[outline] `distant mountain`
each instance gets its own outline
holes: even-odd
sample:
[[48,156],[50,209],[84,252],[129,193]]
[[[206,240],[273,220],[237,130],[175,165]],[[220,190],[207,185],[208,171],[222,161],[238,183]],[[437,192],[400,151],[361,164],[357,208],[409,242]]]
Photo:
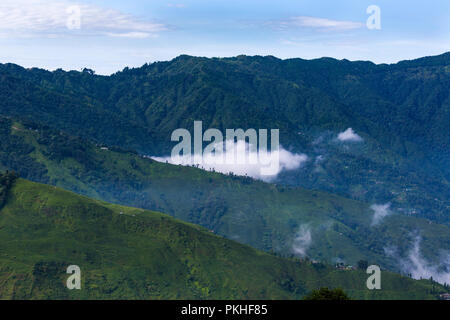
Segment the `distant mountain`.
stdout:
[[[422,218],[402,215],[394,211],[374,225],[374,212],[368,204],[321,192],[264,183],[247,177],[229,176],[193,168],[160,163],[131,152],[96,144],[47,127],[29,122],[23,123],[0,117],[0,170],[16,170],[25,178],[61,187],[94,198],[130,206],[165,212],[179,219],[200,225],[220,235],[268,252],[272,251],[284,256],[303,255],[329,263],[342,262],[355,265],[359,260],[364,259],[388,269],[408,273],[417,267],[427,269],[429,265],[439,266],[442,261],[442,250],[450,251],[450,231],[448,226],[432,223]],[[417,249],[422,265],[417,266],[411,261],[410,253]],[[445,264],[442,269],[434,268],[435,273],[446,274]],[[415,248],[417,236],[422,238],[419,248]]]
[[[22,179],[16,180],[10,175],[0,175],[0,196],[5,198],[0,208],[0,299],[299,299],[311,290],[322,286],[341,287],[355,299],[436,299],[439,293],[447,291],[444,287],[427,280],[418,281],[387,272],[382,273],[382,290],[369,291],[365,286],[367,275],[364,271],[352,271],[338,270],[324,264],[290,260],[276,257],[216,236],[202,228],[181,222],[163,214],[115,205],[86,198],[54,187],[33,183]],[[69,290],[64,286],[69,275],[65,272],[70,264],[80,266],[82,279],[81,290]]]
[[[354,62],[326,58],[313,60],[292,59],[282,60],[272,57],[254,57],[242,56],[224,59],[211,59],[182,56],[168,62],[158,62],[134,69],[127,69],[108,77],[94,75],[90,72],[60,71],[50,72],[38,69],[26,69],[10,64],[0,65],[0,114],[44,123],[52,127],[108,145],[118,146],[149,155],[168,155],[171,149],[170,134],[176,128],[192,128],[194,120],[203,120],[205,128],[279,128],[281,143],[287,150],[306,153],[310,159],[301,169],[280,174],[276,183],[322,190],[371,203],[392,203],[392,208],[403,213],[416,215],[442,223],[450,224],[450,134],[448,129],[450,122],[450,52],[442,55],[388,65],[378,65],[368,62]],[[359,143],[340,142],[336,136],[351,127],[363,140]]]

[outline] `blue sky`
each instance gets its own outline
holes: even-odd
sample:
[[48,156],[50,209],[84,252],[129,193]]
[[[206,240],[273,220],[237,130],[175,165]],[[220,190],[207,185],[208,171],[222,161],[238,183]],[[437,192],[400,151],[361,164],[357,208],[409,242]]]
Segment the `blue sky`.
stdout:
[[[381,0],[279,0],[275,1],[257,0],[242,1],[186,0],[0,0],[0,63],[11,62],[28,67],[40,67],[52,70],[58,68],[79,70],[84,67],[92,68],[101,74],[109,74],[122,69],[126,66],[135,67],[145,63],[171,59],[181,54],[214,57],[224,57],[242,54],[253,55],[272,55],[282,58],[299,57],[308,59],[327,56],[352,60],[369,60],[379,63],[390,63],[450,51],[450,0],[423,1]],[[379,6],[381,15],[381,29],[370,29],[365,25],[368,18],[367,8],[372,5]],[[69,29],[68,20],[72,23]]]

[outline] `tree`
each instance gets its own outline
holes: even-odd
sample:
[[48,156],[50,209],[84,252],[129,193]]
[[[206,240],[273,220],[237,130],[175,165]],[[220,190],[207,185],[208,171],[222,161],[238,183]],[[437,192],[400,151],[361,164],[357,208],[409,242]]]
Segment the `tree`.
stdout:
[[359,260],[357,264],[358,265],[358,269],[365,270],[367,270],[368,266],[369,266],[368,261],[364,260]]
[[13,170],[12,172],[6,171],[5,175],[0,172],[0,210],[4,204],[6,200],[8,190],[19,176]]
[[86,73],[90,75],[94,75],[95,73],[95,71],[91,69],[87,68],[83,68],[82,71],[84,73]]
[[331,290],[325,287],[322,287],[322,288],[314,290],[309,294],[302,299],[305,300],[332,300],[339,301],[350,300],[349,296],[340,288],[331,289]]

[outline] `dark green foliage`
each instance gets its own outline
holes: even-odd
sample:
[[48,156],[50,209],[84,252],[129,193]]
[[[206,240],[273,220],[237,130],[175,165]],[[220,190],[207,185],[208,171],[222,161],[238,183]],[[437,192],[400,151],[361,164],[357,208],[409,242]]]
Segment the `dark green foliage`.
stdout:
[[358,267],[358,269],[366,271],[369,265],[369,263],[365,260],[359,260],[357,265]]
[[[14,157],[6,153],[0,158],[0,167],[17,169],[24,178],[55,185],[94,198],[116,203],[164,212],[183,220],[200,225],[218,234],[265,251],[273,250],[284,256],[290,256],[295,253],[293,249],[294,239],[301,225],[307,224],[311,228],[313,241],[307,252],[312,259],[323,260],[332,263],[337,258],[355,266],[360,259],[365,259],[389,269],[399,271],[396,259],[387,256],[384,249],[388,246],[399,247],[399,254],[406,255],[413,243],[411,232],[419,231],[424,239],[420,253],[433,264],[439,262],[439,250],[450,250],[450,233],[447,227],[416,218],[396,214],[386,218],[385,222],[377,226],[371,226],[373,212],[366,204],[323,193],[303,189],[263,183],[246,177],[228,176],[189,167],[175,166],[156,162],[133,153],[114,148],[103,150],[102,146],[38,125],[24,124],[7,119],[10,130],[5,129],[0,137],[4,144],[14,143],[16,149],[33,150],[28,156],[30,160],[24,161],[22,157]],[[28,168],[41,168],[46,175],[36,179]],[[3,157],[9,159],[10,167],[6,166]],[[49,214],[53,214],[52,208],[46,208]]]
[[[449,225],[450,191],[449,78],[450,53],[444,55],[389,65],[321,59],[309,61],[299,59],[281,60],[271,57],[239,57],[227,59],[208,59],[183,56],[173,60],[125,70],[110,77],[102,77],[87,69],[80,73],[22,68],[12,64],[0,65],[0,114],[7,116],[0,118],[0,170],[15,170],[28,179],[60,186],[94,198],[166,212],[178,218],[201,225],[214,232],[267,251],[274,250],[284,256],[292,255],[293,240],[300,226],[306,223],[311,226],[314,242],[307,252],[312,258],[329,261],[338,258],[350,263],[365,259],[391,269],[396,269],[396,262],[385,255],[385,247],[394,244],[402,255],[410,249],[412,231],[419,230],[424,239],[420,253],[432,263],[437,263],[439,249],[449,250],[450,242],[448,228],[420,218],[394,215],[378,226],[371,226],[371,212],[367,205],[328,194],[285,186],[290,185],[323,190],[367,202],[391,202],[394,212],[417,216]],[[291,151],[308,153],[310,160],[301,170],[280,174],[276,186],[262,183],[247,177],[227,176],[157,163],[143,158],[137,153],[159,155],[168,154],[171,148],[170,135],[175,128],[192,128],[193,120],[202,120],[205,128],[280,128],[282,145]],[[39,279],[39,269],[51,269],[61,261],[56,251],[45,260],[37,256],[26,265],[37,270],[34,275],[29,270],[19,275],[15,284],[35,282],[33,294],[39,297],[66,298],[61,275]],[[129,296],[129,291],[142,297],[152,291],[141,284],[136,287],[144,271],[134,268],[128,279],[122,278],[113,272],[105,276],[109,281],[95,294],[101,295]],[[317,283],[305,284],[289,272],[274,280],[280,290],[298,295],[317,287]],[[336,142],[336,134],[350,126],[365,139],[360,145]],[[208,297],[209,286],[199,285],[195,275],[189,275],[189,297]],[[87,264],[99,264],[104,257],[98,255],[90,244],[79,253]],[[124,232],[146,233],[149,223],[126,221],[126,225],[116,226]],[[102,208],[90,208],[85,215],[102,221],[94,228],[101,233],[108,211]],[[39,212],[47,219],[58,217],[61,207],[45,204]],[[6,177],[0,188],[0,207],[7,201],[12,179]],[[91,230],[80,230],[75,239],[81,243],[97,239]],[[37,222],[25,226],[24,233],[44,231],[49,227]],[[319,272],[326,272],[328,266],[314,262],[309,269]],[[23,298],[32,291],[8,292],[7,297]],[[172,296],[172,292],[152,293],[153,297]],[[117,283],[126,283],[126,290],[118,293]],[[0,277],[9,267],[0,267]],[[162,282],[155,287],[165,287]]]
[[21,130],[23,130],[15,126],[11,120],[0,116],[0,150],[1,166],[6,169],[13,170],[20,172],[22,176],[30,179],[45,182],[49,182],[46,175],[47,173],[45,166],[35,161],[32,155],[35,149],[34,146],[24,141],[18,136],[10,133]]
[[32,296],[19,296],[17,295],[13,298],[20,299],[34,298],[37,299],[49,299],[58,300],[67,299],[70,297],[69,292],[65,286],[64,275],[63,271],[70,265],[66,262],[46,261],[40,261],[33,265],[32,275],[33,281]]
[[331,290],[325,287],[318,289],[314,290],[303,299],[306,300],[328,300],[339,301],[350,300],[350,299],[346,293],[340,288],[332,289]]
[[[383,274],[383,290],[374,293],[366,288],[366,273],[359,271],[339,271],[324,263],[319,269],[309,262],[276,257],[226,239],[219,237],[200,227],[182,222],[160,213],[114,205],[80,196],[51,186],[36,184],[19,178],[11,187],[6,204],[0,211],[0,299],[299,299],[316,287],[341,287],[355,299],[436,299],[438,294],[445,292],[444,286],[426,280],[418,281],[387,272]],[[78,265],[81,270],[81,290],[68,290],[65,285],[68,278],[67,269],[69,265]]]
[[[0,65],[0,114],[41,122],[74,135],[89,138],[106,145],[123,147],[149,155],[168,155],[171,149],[170,134],[177,128],[192,128],[194,120],[202,120],[205,128],[280,128],[281,144],[292,151],[307,153],[311,159],[304,169],[282,174],[277,182],[314,189],[318,189],[367,202],[391,202],[395,208],[406,214],[413,214],[442,223],[449,223],[450,135],[448,130],[449,122],[450,52],[442,55],[388,65],[378,65],[368,62],[354,62],[324,58],[309,61],[300,59],[279,60],[273,57],[254,57],[242,56],[224,59],[210,59],[181,56],[169,62],[158,62],[134,69],[128,68],[109,77],[97,76],[90,69],[83,72],[44,71],[37,69],[28,70],[12,64]],[[336,134],[350,127],[364,138],[364,142],[356,145],[336,143]],[[35,174],[37,179],[46,174],[38,168],[30,168],[28,176]],[[324,159],[315,163],[319,155]]]
[[3,174],[0,171],[0,209],[2,208],[7,198],[8,192],[10,188],[14,182],[18,177],[18,176],[15,172],[11,172],[11,173],[7,171],[7,172]]

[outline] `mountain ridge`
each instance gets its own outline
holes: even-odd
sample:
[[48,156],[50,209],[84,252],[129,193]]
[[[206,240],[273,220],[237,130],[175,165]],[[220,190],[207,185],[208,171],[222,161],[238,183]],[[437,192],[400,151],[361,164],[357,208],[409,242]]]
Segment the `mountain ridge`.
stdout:
[[[205,128],[280,128],[280,143],[289,151],[309,154],[311,159],[317,158],[324,159],[318,166],[312,160],[303,168],[280,175],[276,183],[320,190],[371,203],[391,203],[396,208],[442,223],[449,223],[450,137],[447,130],[449,117],[450,53],[423,58],[391,65],[377,65],[369,63],[330,59],[305,60],[299,59],[280,60],[272,57],[256,57],[240,56],[232,58],[214,59],[183,56],[168,62],[158,62],[132,69],[127,69],[107,77],[94,75],[90,72],[29,70],[13,66],[0,66],[0,114],[43,123],[57,129],[110,146],[117,146],[153,156],[169,154],[173,144],[170,140],[171,132],[178,128],[192,129],[194,120],[203,121]],[[335,144],[336,135],[351,127],[364,139],[360,145]]]

